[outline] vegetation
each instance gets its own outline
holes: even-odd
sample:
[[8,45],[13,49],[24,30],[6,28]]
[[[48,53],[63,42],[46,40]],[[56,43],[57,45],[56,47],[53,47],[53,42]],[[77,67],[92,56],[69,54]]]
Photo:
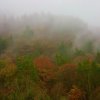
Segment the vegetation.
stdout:
[[[44,25],[44,27],[40,25],[42,24],[37,23],[39,24],[33,28],[32,28],[31,24],[27,29],[27,26],[23,27],[20,27],[24,30],[19,29],[17,34],[6,34],[6,30],[5,32],[6,36],[5,35],[1,35],[0,40],[0,100],[100,100],[100,51],[97,52],[96,48],[93,46],[95,46],[95,42],[91,40],[87,40],[86,42],[82,44],[82,43],[77,41],[78,43],[76,46],[75,42],[76,40],[74,39],[75,35],[74,33],[82,31],[84,28],[81,27],[81,30],[77,25],[77,30],[74,26],[73,30],[71,30],[72,28],[65,29],[53,27],[45,27],[49,24]],[[56,33],[51,36],[52,33]],[[51,21],[48,23],[51,25],[50,23]],[[56,26],[59,27],[60,25]],[[61,32],[62,34],[58,33]]]

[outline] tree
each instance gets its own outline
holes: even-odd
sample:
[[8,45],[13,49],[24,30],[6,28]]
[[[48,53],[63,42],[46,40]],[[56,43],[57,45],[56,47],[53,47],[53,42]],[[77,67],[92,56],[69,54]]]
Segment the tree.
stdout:
[[66,44],[62,42],[59,46],[58,50],[56,54],[56,62],[58,65],[62,65],[66,63],[68,61],[69,61],[70,58],[72,53],[72,43],[68,43]]
[[86,93],[86,97],[90,100],[91,100],[92,96],[92,93],[96,87],[98,87],[100,83],[100,78],[99,80],[100,74],[100,69],[96,63],[97,62],[94,62],[90,63],[90,62],[86,60],[82,62],[79,64],[78,70],[77,68],[78,73],[78,77],[79,81],[78,79],[78,85],[84,89]]
[[85,100],[83,92],[82,93],[81,88],[80,90],[77,86],[73,85],[72,88],[69,93],[68,96],[69,99],[67,100]]
[[17,57],[16,62],[17,68],[18,66],[18,71],[23,74],[23,73],[28,75],[28,77],[29,75],[31,79],[35,81],[39,80],[38,79],[38,74],[36,69],[34,65],[33,66],[33,61],[32,57],[28,55],[25,55],[21,57]]
[[94,51],[94,41],[90,40],[92,41],[88,41],[84,44],[82,49],[87,53],[93,53]]
[[7,40],[2,38],[1,36],[0,39],[0,54],[1,54],[7,49],[8,45],[8,41]]

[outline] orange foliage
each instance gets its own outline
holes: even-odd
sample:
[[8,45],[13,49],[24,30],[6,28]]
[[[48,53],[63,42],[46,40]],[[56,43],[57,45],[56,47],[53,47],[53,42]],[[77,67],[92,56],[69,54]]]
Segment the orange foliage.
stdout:
[[0,89],[0,94],[4,96],[5,96],[9,95],[15,91],[13,88],[4,88]]
[[45,56],[41,56],[37,58],[34,60],[34,63],[40,75],[43,80],[47,81],[54,78],[55,65],[49,57]]
[[43,68],[50,69],[56,66],[54,64],[52,61],[49,57],[45,56],[41,56],[37,58],[36,58],[34,62],[34,64],[35,64],[37,68]]
[[0,76],[4,76],[7,77],[11,76],[15,73],[17,69],[15,64],[13,63],[12,59],[7,57],[7,58],[0,60],[2,61],[6,64],[5,65],[4,67],[0,69]]
[[69,93],[68,98],[69,96],[69,100],[84,100],[84,96],[82,91],[78,88],[76,87],[78,86],[73,86]]

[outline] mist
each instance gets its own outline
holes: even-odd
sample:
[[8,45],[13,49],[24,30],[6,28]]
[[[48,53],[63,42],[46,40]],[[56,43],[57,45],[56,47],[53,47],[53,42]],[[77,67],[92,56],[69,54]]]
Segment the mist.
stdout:
[[99,18],[100,16],[99,10],[100,6],[100,1],[98,0],[74,0],[41,0],[27,0],[29,1],[23,0],[0,0],[0,34],[5,34],[5,35],[9,34],[13,34],[14,39],[17,36],[14,34],[23,34],[27,29],[28,28],[34,32],[34,39],[37,40],[41,38],[45,39],[46,38],[53,41],[53,39],[57,40],[61,39],[61,41],[66,40],[68,40],[65,38],[69,38],[69,40],[73,40],[73,42],[76,47],[76,45],[78,46],[82,44],[87,40],[92,40],[95,42],[95,46],[97,49],[99,45],[99,41],[98,39],[100,36],[100,29],[99,31],[100,23],[99,24],[100,20]]
[[0,0],[0,13],[5,14],[10,16],[14,15],[15,16],[28,15],[35,13],[49,13],[57,15],[64,15],[78,17],[82,19],[84,21],[90,25],[97,26],[99,27],[100,25],[100,18],[99,20],[100,16],[100,11],[99,13],[100,5],[100,1],[98,0],[73,0],[75,1],[71,0],[41,0],[43,1],[39,0],[27,0],[29,1],[23,0]]
[[0,100],[100,100],[100,10],[100,0],[0,0]]

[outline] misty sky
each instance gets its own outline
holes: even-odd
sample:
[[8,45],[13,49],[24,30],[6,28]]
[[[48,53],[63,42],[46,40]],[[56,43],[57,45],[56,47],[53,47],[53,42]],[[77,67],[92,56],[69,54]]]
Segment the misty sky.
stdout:
[[3,14],[12,15],[12,14],[17,16],[25,14],[31,14],[35,12],[42,13],[40,12],[45,13],[49,13],[63,15],[69,15],[81,18],[84,21],[91,25],[100,26],[100,0],[0,0],[0,13]]

